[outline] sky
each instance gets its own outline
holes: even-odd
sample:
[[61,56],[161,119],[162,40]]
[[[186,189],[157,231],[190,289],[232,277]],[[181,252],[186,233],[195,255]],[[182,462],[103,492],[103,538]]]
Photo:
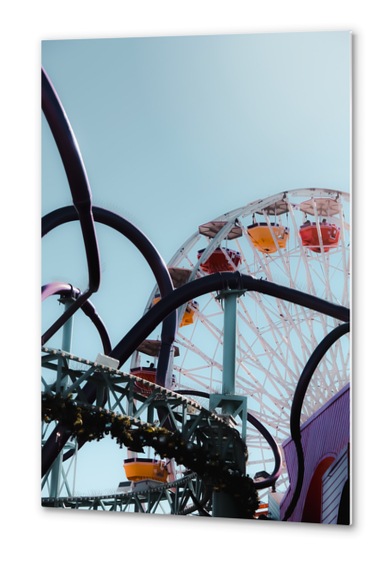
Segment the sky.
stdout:
[[[136,224],[150,239],[167,262],[177,249],[200,225],[223,213],[286,189],[317,187],[350,191],[350,34],[346,31],[329,32],[85,40],[42,41],[42,63],[63,104],[77,139],[88,175],[94,204],[114,211]],[[102,269],[101,289],[91,300],[107,326],[113,342],[117,343],[141,316],[155,282],[144,260],[128,242],[101,225],[96,225]],[[42,240],[42,284],[58,281],[71,283],[82,290],[87,289],[88,277],[79,226],[72,224],[58,228]],[[108,439],[104,444],[89,445],[87,462],[79,456],[77,488],[82,493],[114,489],[124,477],[122,462],[125,455]],[[59,207],[71,204],[70,191],[58,152],[45,119],[42,114],[42,216]],[[99,351],[99,339],[82,316],[76,319],[72,344],[74,353],[93,360]],[[59,304],[52,297],[42,308],[42,333],[58,315]],[[102,463],[100,451],[102,445],[109,451]],[[60,334],[48,343],[60,347]]]

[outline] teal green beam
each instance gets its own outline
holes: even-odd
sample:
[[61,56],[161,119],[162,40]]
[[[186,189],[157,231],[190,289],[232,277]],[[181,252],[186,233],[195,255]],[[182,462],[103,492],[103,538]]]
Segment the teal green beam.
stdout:
[[[51,472],[50,487],[49,493],[50,497],[57,499],[59,496],[60,476],[62,471],[63,450],[53,464]],[[72,315],[63,326],[62,335],[62,350],[70,353],[71,347],[73,328],[73,317]],[[65,312],[70,307],[74,300],[73,298],[67,298],[59,301],[65,305]],[[67,389],[69,377],[67,375],[63,381],[58,381],[62,391]],[[57,377],[61,377],[62,371],[60,367],[60,360],[58,363],[58,368]]]
[[[70,353],[71,349],[72,338],[73,330],[73,322],[74,316],[71,316],[63,326],[62,337],[62,350]],[[65,311],[71,306],[75,299],[71,298],[66,298],[60,301],[64,303]],[[65,391],[69,383],[69,377],[67,376],[64,380],[62,386]]]
[[[234,397],[236,384],[236,350],[237,328],[237,300],[245,291],[233,290],[225,290],[218,297],[223,300],[224,308],[223,357],[222,388],[222,393],[225,397],[229,396]],[[239,517],[238,509],[233,497],[228,493],[221,491],[213,491],[212,512],[212,517],[223,517],[234,518]],[[223,402],[222,410],[224,414],[233,415],[235,411],[235,402],[226,398]]]
[[[237,300],[241,293],[238,291],[225,291],[222,295],[224,306],[224,324],[223,347],[223,364],[222,387],[222,393],[225,395],[235,395],[236,374],[235,370],[236,356],[237,313]],[[232,415],[234,411],[234,403],[226,403],[223,409],[223,413]]]
[[[73,328],[73,320],[74,316],[71,316],[69,320],[64,324],[62,335],[62,350],[70,353],[71,349],[72,338]],[[69,309],[74,300],[73,298],[67,298],[60,301],[64,303],[65,308],[65,312]]]

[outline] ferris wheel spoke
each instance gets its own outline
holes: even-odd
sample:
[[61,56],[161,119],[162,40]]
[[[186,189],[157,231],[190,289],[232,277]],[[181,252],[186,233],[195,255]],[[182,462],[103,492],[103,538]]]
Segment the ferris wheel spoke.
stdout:
[[[289,422],[288,409],[280,405],[279,410],[276,414],[273,409],[272,410],[264,400],[260,406],[260,410],[258,411],[251,408],[248,409],[249,413],[266,425],[267,422],[272,427],[278,425],[280,430],[285,432],[285,437],[289,436]],[[279,417],[279,412],[280,412],[281,417]],[[290,402],[289,407],[292,406]],[[255,435],[261,435],[260,433]]]
[[[206,328],[216,341],[216,344],[213,356],[210,360],[211,361],[210,382],[210,387],[212,386],[213,376],[213,369],[218,367],[218,365],[215,359],[218,351],[219,346],[222,345],[222,337],[223,331],[217,327],[214,323],[210,322],[204,314],[198,310],[196,313],[196,318],[194,322],[194,326],[193,331],[188,341],[186,340],[186,344],[192,341],[197,327],[201,324]],[[189,351],[193,351],[187,344],[184,360],[186,359]],[[179,335],[183,338],[181,339],[187,339],[181,334]]]
[[198,319],[217,341],[222,342],[223,334],[223,330],[217,326],[212,322],[208,319],[214,316],[220,316],[220,312],[214,315],[208,315],[206,316],[202,311],[198,311],[197,310],[196,315]]
[[[331,360],[334,369],[335,366],[334,374],[340,375],[339,374],[337,363],[335,358],[334,351],[335,347],[331,346],[328,351],[326,355],[326,360],[321,362],[323,366],[324,372],[327,372],[328,377],[330,381],[330,385],[334,385],[334,380],[332,374],[326,367],[327,367],[327,362]],[[324,321],[324,319],[323,315],[319,314],[324,330],[324,335],[325,337],[328,333],[327,325]]]
[[[303,357],[303,361],[297,357],[297,362],[300,368],[303,368],[315,345],[314,344],[316,340],[312,330],[308,322],[308,317],[304,307],[293,306],[294,310],[294,313],[291,312],[292,308],[292,304],[288,306],[283,302],[281,303],[285,318],[282,314],[283,320],[287,320],[290,325],[290,331],[296,334],[299,340],[301,352]],[[309,331],[310,339],[303,333],[300,327],[303,318],[303,322],[307,324]],[[291,344],[289,347],[293,355],[297,355],[293,351],[293,347]]]
[[[274,358],[268,360],[268,365],[266,368],[259,358],[268,359],[268,353],[257,354],[253,359],[252,354],[253,346],[248,346],[248,343],[241,336],[241,340],[247,348],[245,351],[243,349],[241,354],[240,352],[240,357],[237,358],[237,364],[244,370],[248,371],[244,366],[250,366],[255,370],[259,369],[260,372],[265,374],[268,376],[274,376],[270,368],[272,366]],[[283,381],[283,376],[282,378],[276,377],[276,380],[280,380]],[[287,382],[284,377],[284,383],[286,386]],[[258,378],[252,376],[254,378]]]
[[[278,338],[283,340],[284,336],[276,323],[271,320],[268,312],[267,311],[263,301],[259,294],[255,293],[248,293],[248,296],[253,299],[263,313],[266,321],[272,333],[273,339],[277,342],[275,334],[276,331]],[[292,349],[290,350],[294,360],[299,361]],[[246,314],[248,318],[250,318],[246,307],[242,307]],[[254,326],[253,320],[251,318],[252,326]]]
[[[338,298],[333,291],[331,287],[330,278],[329,274],[322,264],[319,258],[310,256],[310,261],[314,264],[312,265],[317,265],[317,268],[311,268],[317,283],[323,286],[324,290],[324,296],[322,293],[321,297],[328,301],[337,302],[337,304],[341,304]],[[322,270],[323,276],[319,273],[318,268]],[[333,271],[334,276],[335,271]]]
[[[290,256],[293,258],[295,258],[296,263],[295,274],[294,273],[295,280],[299,279],[299,272],[303,263],[302,255],[294,253]],[[305,290],[298,286],[297,288],[300,290]],[[295,284],[296,286],[296,281]]]
[[[335,265],[331,264],[332,275],[331,276],[330,280],[331,286],[332,286],[337,283],[337,280],[339,273],[342,277],[342,272],[340,267],[338,266],[340,265]],[[348,299],[348,295],[347,284],[346,286],[346,290],[344,289],[340,299],[338,295],[334,295],[333,302],[335,302],[340,305],[342,305],[342,303],[347,302],[346,299]],[[342,263],[342,256],[337,256],[340,262]],[[332,257],[336,257],[334,253]]]
[[280,407],[278,412],[263,405],[263,412],[260,418],[262,422],[266,426],[273,429],[275,433],[276,438],[278,439],[281,434],[285,439],[289,434],[289,424],[279,418],[280,414],[282,411]]
[[[239,371],[241,368],[249,377],[251,386],[249,393],[251,396],[252,390],[263,393],[269,391],[260,382],[258,376],[254,376],[252,372],[248,369],[248,365],[257,370],[266,376],[268,380],[276,380],[275,384],[279,384],[278,391],[280,393],[280,386],[284,388],[287,396],[289,396],[293,389],[293,387],[277,378],[275,379],[271,371],[262,364],[258,358],[256,358],[255,363],[251,362],[243,357],[237,358],[237,382],[240,386],[242,384],[243,378]],[[247,378],[244,382],[248,383]]]
[[215,365],[222,372],[222,366],[220,363],[216,362],[195,345],[195,344],[186,338],[181,334],[179,334],[179,340],[177,340],[177,343],[193,352],[200,357],[206,362],[209,367]]
[[[342,261],[344,265],[346,264],[345,245],[345,226],[344,219],[343,204],[341,199],[340,201],[340,210],[341,232],[341,241]],[[349,262],[343,269],[344,280],[343,287],[344,285],[343,294],[343,302],[347,307],[349,302],[348,279],[349,267]],[[349,254],[349,260],[350,258],[350,252]]]
[[[268,352],[270,356],[278,377],[281,379],[282,377],[274,361],[275,357],[283,367],[291,372],[289,365],[287,365],[284,359],[281,354],[279,355],[274,348],[270,345],[268,341],[263,338],[256,326],[252,326],[252,322],[249,316],[246,318],[242,313],[238,313],[238,317],[253,331],[259,339],[260,343],[267,354]],[[297,374],[293,373],[295,379]]]
[[[321,329],[322,327],[323,336],[327,336],[327,317],[321,313],[316,314],[318,315],[314,314],[309,318],[318,318]],[[312,322],[306,322],[310,329],[310,335],[312,339],[315,348],[318,344],[317,339],[314,334],[312,327]],[[300,307],[301,313],[307,321],[307,315],[304,307]],[[333,385],[332,377],[327,369],[326,369],[327,374]],[[329,353],[333,360],[333,350],[334,349],[330,348]]]
[[[249,380],[245,378],[240,374],[236,382],[239,388],[254,398],[253,391],[259,397],[264,395],[268,393],[268,388],[266,388],[265,384],[260,383],[258,379],[252,375],[252,374],[246,366],[240,363],[240,366],[245,372],[249,377]],[[283,404],[283,406],[288,406],[292,393],[292,389],[288,388],[287,386],[283,386],[283,391],[280,384],[278,388],[275,383],[275,387],[279,394],[277,395],[273,394],[271,397],[272,401],[276,401]],[[268,381],[269,379],[273,385],[273,380],[269,378],[267,374]]]
[[[192,381],[194,384],[194,389],[199,386],[209,391],[213,391],[209,384],[209,378],[206,373],[202,376],[196,374],[194,375],[192,370],[186,371],[180,367],[177,371],[182,373],[185,377],[185,383],[181,383],[180,386],[189,390],[193,387],[192,385],[188,385],[188,381]],[[200,368],[197,369],[200,370]],[[220,382],[221,384],[221,379]]]
[[[243,252],[240,244],[238,240],[236,238],[236,244],[239,252],[242,258],[242,262],[244,265],[247,274],[254,276],[249,265],[245,256]],[[239,220],[238,223],[241,228],[243,233],[245,234],[245,230],[241,224]]]

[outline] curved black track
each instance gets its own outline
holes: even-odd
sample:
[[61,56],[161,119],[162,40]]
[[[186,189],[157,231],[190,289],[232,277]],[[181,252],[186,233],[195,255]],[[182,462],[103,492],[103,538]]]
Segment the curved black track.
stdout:
[[345,322],[349,322],[349,309],[339,305],[333,304],[314,296],[270,282],[236,272],[223,272],[206,276],[192,281],[176,289],[153,306],[118,343],[112,352],[123,362],[127,360],[146,337],[173,311],[189,301],[207,293],[229,289],[234,289],[254,291],[295,303]]
[[[165,296],[173,291],[173,286],[168,269],[164,261],[155,247],[151,242],[137,227],[127,220],[120,216],[108,210],[98,207],[93,206],[92,208],[95,221],[112,228],[127,238],[140,251],[150,267],[154,275],[160,291],[161,297]],[[163,321],[161,336],[161,347],[159,355],[156,378],[156,383],[165,387],[165,378],[168,368],[176,332],[177,317],[176,310]],[[55,228],[66,223],[78,220],[76,210],[71,205],[54,211],[42,218],[42,238]],[[113,350],[110,355],[119,360],[121,366],[125,361],[119,355],[115,355]]]
[[56,333],[64,324],[99,288],[101,275],[99,253],[92,212],[92,197],[87,175],[79,148],[71,126],[63,107],[55,90],[43,68],[42,69],[42,109],[52,132],[55,141],[65,169],[73,199],[73,203],[79,218],[86,252],[89,276],[89,289],[73,303],[50,328],[46,333],[44,337],[46,341]]
[[[102,320],[90,300],[86,300],[81,307],[81,309],[85,315],[89,317],[95,326],[100,336],[104,352],[105,355],[109,355],[111,350],[111,344],[108,332]],[[54,282],[43,286],[41,290],[42,296],[42,300],[44,300],[50,296],[59,295],[63,298],[67,298],[71,297],[75,299],[79,298],[82,294],[80,290],[67,283]]]

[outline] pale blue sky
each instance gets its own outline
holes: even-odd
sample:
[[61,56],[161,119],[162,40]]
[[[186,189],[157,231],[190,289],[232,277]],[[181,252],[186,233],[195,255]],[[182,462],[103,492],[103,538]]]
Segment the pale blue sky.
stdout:
[[[225,212],[279,191],[301,187],[318,187],[350,191],[350,33],[335,32],[57,41],[43,41],[42,62],[66,110],[81,149],[95,204],[119,213],[136,224],[153,242],[166,261],[199,225]],[[97,225],[102,267],[101,291],[91,300],[106,323],[114,345],[141,315],[154,282],[144,261],[128,243],[104,227]],[[83,290],[87,288],[87,271],[79,228],[74,224],[61,227],[44,239],[42,246],[42,284],[57,280],[71,283]],[[42,214],[71,203],[70,191],[54,141],[43,116],[42,121]],[[109,476],[109,482],[96,470],[89,474],[80,466],[78,490],[85,492],[95,489],[114,488],[124,477],[122,465],[123,450],[114,453],[114,461],[104,469]],[[99,341],[89,322],[80,317],[75,328],[73,351],[93,360],[98,351]],[[44,331],[58,314],[56,299],[43,305],[42,321]],[[58,336],[48,343],[60,347]],[[90,454],[97,448],[88,444]]]

